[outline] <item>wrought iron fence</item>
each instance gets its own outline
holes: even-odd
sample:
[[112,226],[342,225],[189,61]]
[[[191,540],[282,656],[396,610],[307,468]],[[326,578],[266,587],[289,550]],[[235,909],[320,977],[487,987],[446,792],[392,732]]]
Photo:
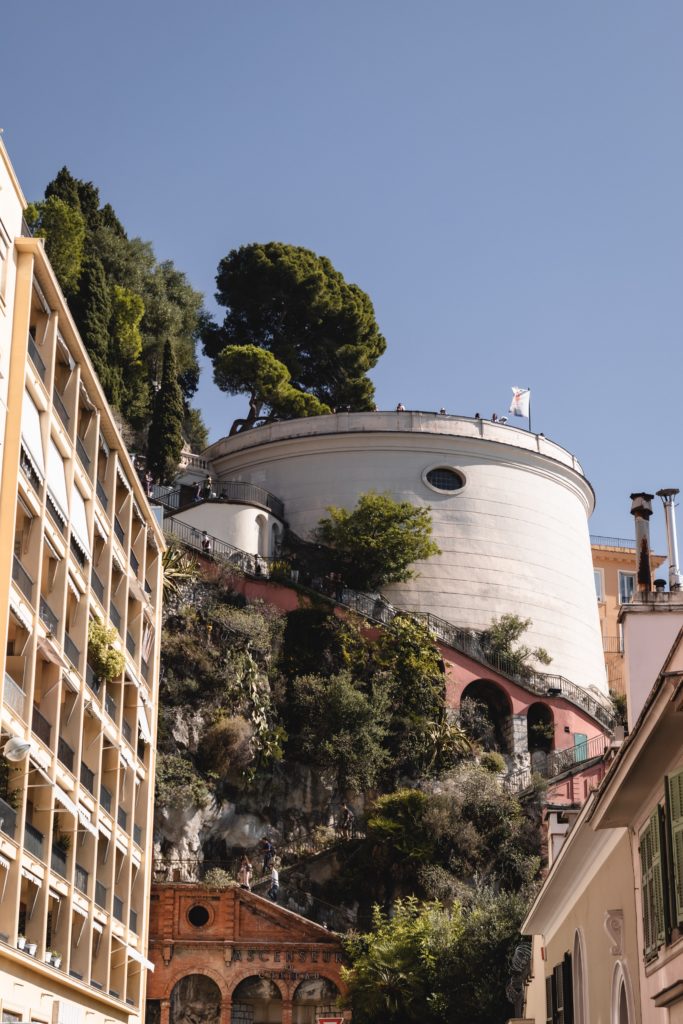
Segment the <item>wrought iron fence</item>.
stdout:
[[504,786],[509,792],[519,793],[531,787],[534,776],[549,780],[556,778],[572,768],[594,759],[602,756],[609,748],[609,741],[606,737],[599,735],[581,742],[571,747],[549,753],[544,762],[538,763],[514,773],[504,780]]

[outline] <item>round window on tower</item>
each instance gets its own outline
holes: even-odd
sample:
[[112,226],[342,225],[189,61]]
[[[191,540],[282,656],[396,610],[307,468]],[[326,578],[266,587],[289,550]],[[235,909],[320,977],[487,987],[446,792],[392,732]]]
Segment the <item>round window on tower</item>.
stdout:
[[423,474],[423,482],[431,489],[441,493],[452,494],[462,489],[465,485],[465,477],[460,471],[448,466],[436,466],[426,470]]
[[198,928],[204,926],[209,922],[210,916],[209,910],[205,906],[199,905],[194,905],[189,910],[187,914],[188,920],[193,926]]

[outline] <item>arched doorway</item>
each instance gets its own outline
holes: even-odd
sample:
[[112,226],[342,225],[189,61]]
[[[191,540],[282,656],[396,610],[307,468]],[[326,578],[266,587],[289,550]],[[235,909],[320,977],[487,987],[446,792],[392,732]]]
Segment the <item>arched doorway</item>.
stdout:
[[269,557],[269,534],[267,520],[263,514],[258,514],[255,520],[258,532],[257,543],[257,554],[263,557]]
[[232,1024],[279,1024],[282,1020],[282,999],[280,991],[272,980],[253,976],[245,979],[237,986],[232,995]]
[[487,751],[495,750],[505,753],[511,753],[511,704],[508,696],[500,686],[488,680],[476,680],[466,686],[461,695],[460,712],[460,723],[467,733]]
[[573,950],[572,969],[574,1020],[576,1024],[590,1024],[588,1015],[587,1002],[586,958],[584,954],[584,946],[582,933],[578,929],[575,933]]
[[339,1014],[337,1002],[340,996],[339,988],[327,977],[302,981],[295,990],[292,1007],[292,1024],[316,1024],[317,1019],[321,1016],[334,1016]]
[[627,967],[621,961],[617,961],[612,978],[612,1024],[632,1024],[635,1020],[635,1013],[630,980]]
[[528,748],[531,754],[537,751],[547,754],[554,748],[554,739],[555,729],[553,712],[549,707],[541,702],[537,702],[530,705],[527,714],[527,728]]
[[173,988],[170,1001],[170,1024],[219,1024],[221,1007],[221,993],[217,985],[211,978],[201,974],[192,974],[184,977]]
[[271,557],[276,557],[279,555],[282,541],[282,529],[277,523],[273,523],[271,529],[271,548],[270,553]]

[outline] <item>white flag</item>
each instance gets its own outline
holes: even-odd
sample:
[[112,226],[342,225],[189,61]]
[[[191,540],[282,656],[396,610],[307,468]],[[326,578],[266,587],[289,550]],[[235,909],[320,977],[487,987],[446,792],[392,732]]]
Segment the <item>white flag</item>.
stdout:
[[509,411],[512,415],[529,418],[530,404],[530,389],[524,388],[513,387],[512,388],[513,396]]

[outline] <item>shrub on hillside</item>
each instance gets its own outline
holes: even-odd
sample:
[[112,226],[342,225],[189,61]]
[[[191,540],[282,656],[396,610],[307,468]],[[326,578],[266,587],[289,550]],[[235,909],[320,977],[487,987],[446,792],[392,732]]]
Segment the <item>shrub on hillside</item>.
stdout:
[[253,740],[254,732],[252,725],[241,715],[220,717],[203,735],[198,756],[200,764],[204,771],[213,773],[219,777],[224,777],[230,772],[244,772],[254,760]]

